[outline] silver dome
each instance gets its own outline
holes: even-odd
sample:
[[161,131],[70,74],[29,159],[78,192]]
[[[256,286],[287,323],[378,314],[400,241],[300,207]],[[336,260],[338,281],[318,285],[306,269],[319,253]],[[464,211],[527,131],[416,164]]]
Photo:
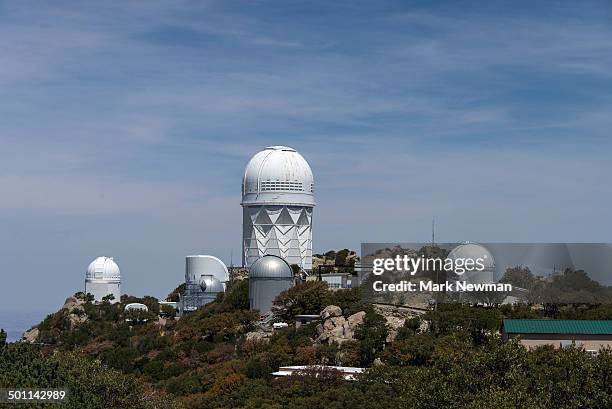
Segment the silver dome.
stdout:
[[265,204],[285,204],[314,206],[314,180],[312,171],[306,160],[293,148],[282,146],[270,146],[253,156],[246,166],[242,186],[242,205]]
[[266,255],[256,260],[251,266],[249,272],[249,278],[262,279],[293,279],[293,272],[290,266],[283,258],[273,255]]
[[206,275],[199,278],[199,285],[202,292],[211,293],[219,293],[225,291],[224,284],[220,281],[214,276],[210,275]]

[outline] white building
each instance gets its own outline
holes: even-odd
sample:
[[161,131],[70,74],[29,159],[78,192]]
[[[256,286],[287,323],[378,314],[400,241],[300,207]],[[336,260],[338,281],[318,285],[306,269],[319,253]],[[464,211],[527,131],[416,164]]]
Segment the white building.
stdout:
[[303,374],[310,374],[316,376],[318,372],[330,371],[334,371],[345,380],[351,381],[356,380],[359,375],[365,372],[366,368],[319,365],[308,365],[304,366],[291,366],[279,367],[278,371],[272,373],[273,376],[282,377]]
[[186,257],[185,282],[186,285],[184,293],[179,295],[178,311],[180,315],[194,311],[203,306],[215,300],[218,294],[225,291],[226,284],[229,280],[229,274],[226,266],[219,258],[209,255],[191,255]]
[[264,255],[275,255],[283,258],[290,264],[296,264],[307,270],[312,269],[312,212],[315,205],[314,196],[314,180],[311,168],[303,157],[292,148],[281,146],[273,146],[264,149],[253,156],[246,166],[242,186],[243,228],[243,265],[248,266]]
[[95,301],[102,301],[102,298],[108,295],[115,296],[111,303],[119,302],[121,295],[121,278],[120,271],[118,266],[112,257],[107,257],[103,256],[95,259],[88,267],[86,272],[85,287],[85,294],[89,293],[93,295]]

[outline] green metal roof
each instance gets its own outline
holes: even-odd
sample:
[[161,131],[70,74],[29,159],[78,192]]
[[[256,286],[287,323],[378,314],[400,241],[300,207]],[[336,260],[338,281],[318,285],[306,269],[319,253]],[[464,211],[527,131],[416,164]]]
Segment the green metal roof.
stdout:
[[612,335],[612,320],[558,320],[536,319],[505,319],[503,323],[504,332],[509,333],[531,333],[554,334],[581,334]]

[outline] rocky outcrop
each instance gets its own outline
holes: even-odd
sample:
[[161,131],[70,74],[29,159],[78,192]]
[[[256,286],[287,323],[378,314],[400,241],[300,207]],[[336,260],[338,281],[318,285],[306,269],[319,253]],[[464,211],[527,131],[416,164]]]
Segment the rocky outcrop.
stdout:
[[391,342],[395,339],[400,328],[404,326],[406,320],[422,314],[422,312],[416,312],[415,310],[405,307],[373,304],[375,312],[381,315],[385,318],[387,324],[388,330],[387,342]]
[[316,327],[317,335],[316,342],[332,344],[334,343],[341,344],[348,341],[353,341],[355,332],[358,326],[363,323],[365,312],[361,311],[346,318],[342,315],[342,310],[339,306],[329,305],[321,313],[322,323]]
[[329,305],[322,311],[321,312],[321,318],[322,320],[326,320],[333,317],[337,317],[342,316],[342,310],[340,307],[333,305]]
[[365,311],[361,311],[349,316],[347,320],[350,327],[352,328],[356,328],[360,325],[363,324],[365,315],[366,315]]
[[[64,304],[60,310],[55,314],[65,314],[69,321],[71,330],[86,322],[88,318],[84,308],[85,300],[72,296],[66,299]],[[32,343],[36,342],[39,336],[40,332],[36,326],[26,331],[22,336],[22,340]]]
[[247,342],[258,343],[267,343],[269,342],[269,338],[272,336],[272,332],[260,331],[251,331],[253,332],[248,332],[246,335],[246,340]]
[[66,299],[62,309],[67,311],[67,316],[70,322],[71,329],[75,328],[87,320],[87,316],[84,308],[85,300],[78,298],[73,296]]
[[[316,342],[331,344],[336,343],[340,344],[350,341],[354,341],[355,332],[359,326],[363,324],[366,315],[366,311],[360,311],[348,317],[344,317],[342,310],[339,306],[329,305],[320,313],[322,321],[316,328]],[[425,312],[414,308],[379,304],[373,304],[374,311],[385,318],[388,330],[387,342],[391,342],[395,339],[400,328],[402,328],[408,319],[421,315]]]
[[320,265],[335,266],[333,265],[342,266],[354,266],[357,261],[359,261],[359,257],[355,251],[346,249],[338,251],[329,251],[323,254],[314,254],[312,258],[313,268],[315,272]]
[[40,333],[39,329],[35,327],[27,331],[22,335],[22,340],[27,341],[25,342],[33,343],[37,340]]

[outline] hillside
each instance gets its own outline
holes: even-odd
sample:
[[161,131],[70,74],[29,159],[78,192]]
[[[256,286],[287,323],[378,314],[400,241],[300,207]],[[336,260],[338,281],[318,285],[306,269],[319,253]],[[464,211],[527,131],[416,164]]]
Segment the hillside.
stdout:
[[[548,408],[569,407],[608,407],[611,400],[612,353],[607,351],[594,358],[578,349],[553,350],[543,347],[531,353],[515,343],[501,343],[498,332],[503,317],[533,317],[539,314],[526,307],[481,308],[458,305],[440,306],[439,311],[420,314],[396,308],[363,304],[358,289],[331,292],[323,282],[310,282],[291,288],[276,299],[274,310],[277,320],[292,323],[296,314],[322,314],[321,321],[276,330],[258,325],[258,313],[248,310],[248,280],[235,281],[216,301],[181,319],[170,317],[160,318],[155,298],[123,296],[120,303],[93,304],[80,294],[69,298],[62,309],[46,318],[27,337],[36,344],[23,343],[4,346],[0,359],[9,362],[36,361],[37,365],[24,367],[37,386],[66,383],[80,389],[84,370],[101,373],[93,384],[84,387],[79,399],[87,399],[91,390],[104,390],[114,396],[99,403],[105,407],[270,408],[437,408],[442,407],[491,408],[525,406]],[[314,364],[371,367],[358,381],[346,382],[332,371],[306,371],[289,377],[276,379],[270,374],[281,366]],[[150,314],[136,317],[123,313],[123,307],[129,302],[143,302],[149,306]],[[16,364],[0,367],[0,387],[13,386]],[[590,307],[580,312],[583,317],[611,315],[610,307]],[[51,378],[44,374],[46,365],[56,369],[59,361],[63,365]],[[121,383],[133,385],[126,390],[110,380],[120,375]],[[574,314],[577,310],[569,308],[557,310],[557,315]],[[127,400],[136,394],[149,396],[149,400]],[[77,362],[76,367],[65,367],[71,362]]]

